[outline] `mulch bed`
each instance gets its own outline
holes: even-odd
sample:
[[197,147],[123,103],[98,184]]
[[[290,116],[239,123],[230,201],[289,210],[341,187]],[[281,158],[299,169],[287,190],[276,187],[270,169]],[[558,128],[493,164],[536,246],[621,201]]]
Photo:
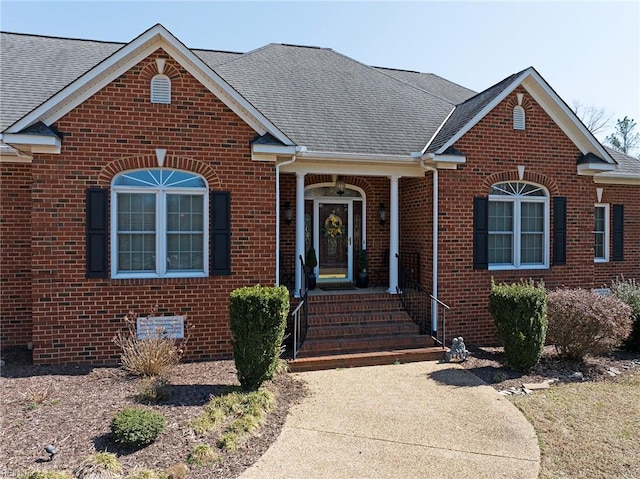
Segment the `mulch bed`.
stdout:
[[538,383],[551,379],[557,379],[559,383],[609,380],[616,376],[614,370],[623,373],[630,369],[640,368],[640,354],[619,350],[607,355],[597,356],[588,356],[581,362],[567,360],[560,357],[553,346],[546,346],[540,362],[532,371],[524,372],[513,369],[507,365],[503,348],[497,347],[476,347],[467,347],[470,353],[466,361],[461,362],[462,366],[499,391],[505,390],[513,387],[520,388],[523,383]]
[[[127,376],[121,369],[113,367],[67,366],[33,366],[28,352],[23,350],[9,350],[2,353],[5,364],[2,368],[0,382],[0,477],[14,477],[17,473],[35,469],[53,469],[73,471],[84,458],[96,450],[116,453],[126,472],[141,467],[161,470],[179,463],[185,463],[190,452],[196,444],[207,442],[215,448],[215,437],[198,438],[187,425],[190,420],[199,415],[211,397],[228,391],[229,386],[239,386],[233,361],[221,361],[179,364],[169,377],[171,386],[168,399],[154,406],[142,406],[163,413],[167,419],[167,429],[155,443],[135,451],[123,449],[112,441],[109,428],[111,419],[116,412],[124,407],[137,405],[133,396],[138,392],[140,379]],[[276,407],[268,416],[262,428],[233,453],[220,452],[223,460],[216,466],[204,468],[192,467],[188,478],[235,478],[256,461],[278,437],[290,407],[305,395],[305,386],[285,373],[267,385],[276,396]],[[51,462],[44,448],[48,444],[55,444],[60,453]],[[29,402],[37,395],[45,395],[44,403],[36,407]]]

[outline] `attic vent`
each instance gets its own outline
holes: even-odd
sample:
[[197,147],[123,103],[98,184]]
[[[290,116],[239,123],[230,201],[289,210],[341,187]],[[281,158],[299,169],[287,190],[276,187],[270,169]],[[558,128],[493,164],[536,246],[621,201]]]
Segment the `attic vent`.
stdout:
[[165,75],[159,74],[154,76],[151,80],[151,103],[171,104],[171,80]]
[[516,130],[525,130],[525,111],[523,107],[518,105],[514,107],[513,112],[513,128]]

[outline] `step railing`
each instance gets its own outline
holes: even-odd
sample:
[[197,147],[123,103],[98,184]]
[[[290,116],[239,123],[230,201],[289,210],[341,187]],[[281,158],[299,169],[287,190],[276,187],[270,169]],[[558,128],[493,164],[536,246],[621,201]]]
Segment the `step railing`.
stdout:
[[306,338],[308,327],[308,283],[304,261],[301,254],[299,258],[301,265],[302,283],[302,287],[300,291],[300,302],[291,314],[293,323],[293,359],[295,360]]
[[[414,268],[410,269],[405,266],[401,260],[399,255],[396,254],[398,265],[398,285],[396,289],[399,298],[404,308],[412,319],[419,327],[420,334],[429,335],[438,343],[445,345],[446,321],[446,312],[450,307],[426,291],[414,277],[412,273],[417,270]],[[434,300],[436,305],[442,307],[442,315],[439,315],[442,326],[442,341],[438,337],[438,329],[433,329],[431,322],[431,313]],[[416,265],[420,265],[419,256],[416,256]]]

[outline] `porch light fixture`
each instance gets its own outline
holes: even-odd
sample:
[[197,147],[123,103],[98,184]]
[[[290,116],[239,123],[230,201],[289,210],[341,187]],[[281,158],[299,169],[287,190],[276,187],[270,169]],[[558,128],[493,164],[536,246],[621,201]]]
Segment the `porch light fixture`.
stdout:
[[343,195],[345,191],[346,184],[344,179],[342,176],[338,176],[335,183],[335,189],[337,194],[339,195]]
[[293,211],[290,202],[285,202],[284,206],[283,207],[283,215],[285,220],[288,226],[290,224],[293,218]]
[[378,217],[380,225],[384,225],[386,223],[387,219],[387,211],[385,207],[384,203],[380,203],[380,205],[378,211]]

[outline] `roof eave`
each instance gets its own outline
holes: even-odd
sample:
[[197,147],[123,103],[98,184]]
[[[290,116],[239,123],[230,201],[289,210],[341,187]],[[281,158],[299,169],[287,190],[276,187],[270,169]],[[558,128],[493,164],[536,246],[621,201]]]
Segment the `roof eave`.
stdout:
[[39,135],[20,133],[4,133],[0,135],[0,141],[24,153],[35,154],[33,153],[52,154],[59,154],[61,151],[61,140],[59,137],[48,135]]

